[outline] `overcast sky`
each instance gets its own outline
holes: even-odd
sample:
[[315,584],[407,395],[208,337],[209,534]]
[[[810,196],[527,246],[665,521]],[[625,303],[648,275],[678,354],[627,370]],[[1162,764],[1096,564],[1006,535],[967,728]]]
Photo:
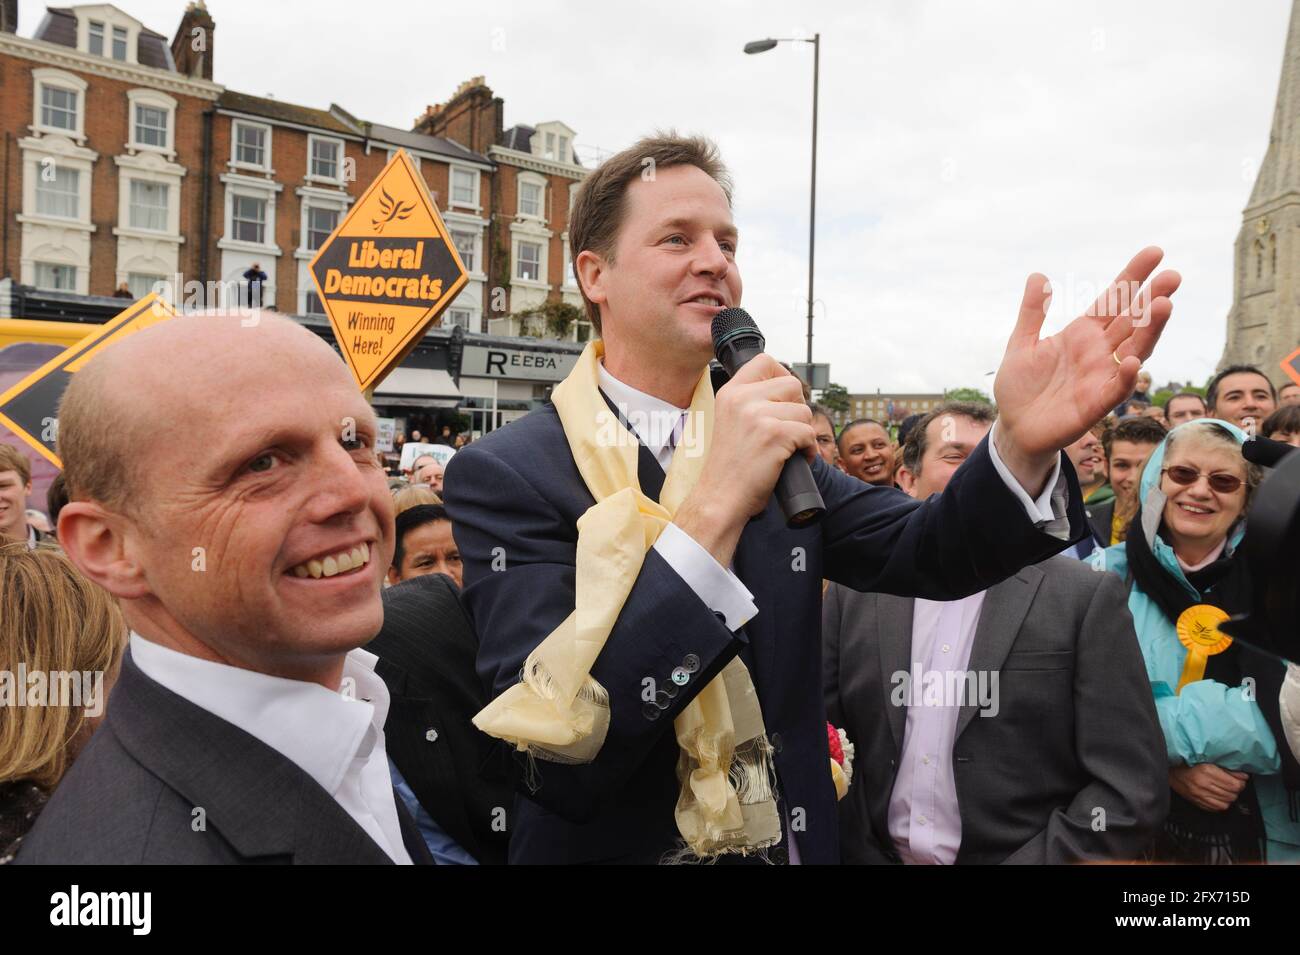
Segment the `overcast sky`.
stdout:
[[[323,108],[333,101],[364,118],[406,128],[427,104],[446,100],[460,81],[479,73],[505,102],[505,125],[560,119],[576,130],[580,148],[614,151],[660,127],[715,137],[734,173],[745,303],[782,359],[804,359],[812,45],[790,44],[756,57],[741,54],[744,42],[767,36],[822,36],[814,359],[831,363],[831,377],[854,391],[929,391],[962,386],[990,387],[1029,272],[1044,271],[1057,290],[1046,331],[1059,329],[1145,244],[1160,244],[1184,277],[1172,321],[1149,366],[1157,381],[1207,378],[1221,354],[1232,293],[1232,245],[1268,136],[1291,4],[1283,0],[1165,0],[1072,2],[877,0],[846,2],[490,2],[454,3],[208,0],[216,24],[215,79],[233,89]],[[182,0],[120,0],[122,9],[170,37],[183,10]],[[37,5],[24,1],[20,33],[32,35]]]

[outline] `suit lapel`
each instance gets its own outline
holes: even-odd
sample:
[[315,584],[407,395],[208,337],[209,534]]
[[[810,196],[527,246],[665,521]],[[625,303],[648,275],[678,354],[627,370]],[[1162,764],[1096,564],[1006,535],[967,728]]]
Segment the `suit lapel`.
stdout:
[[[900,753],[905,728],[907,696],[903,705],[894,705],[893,696],[897,682],[894,675],[901,672],[910,673],[914,599],[876,593],[874,600],[876,611],[875,627],[880,669],[880,683],[896,755]],[[856,632],[869,645],[870,629],[874,621],[864,620]]]
[[108,710],[108,719],[119,740],[143,766],[202,811],[203,831],[215,830],[245,859],[287,856],[299,864],[391,864],[392,860],[325,790],[292,761],[244,731],[161,686],[141,672],[127,653]]
[[[1043,575],[1040,569],[1030,565],[986,592],[974,638],[968,668],[976,677],[1000,671],[1018,635]],[[979,710],[978,702],[968,700],[961,710],[954,739],[958,739]]]

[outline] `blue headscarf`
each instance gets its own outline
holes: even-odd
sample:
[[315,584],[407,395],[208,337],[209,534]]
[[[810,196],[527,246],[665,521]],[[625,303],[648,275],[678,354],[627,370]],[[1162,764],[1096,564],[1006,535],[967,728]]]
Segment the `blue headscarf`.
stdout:
[[[1162,541],[1158,541],[1157,532],[1162,520],[1167,497],[1160,487],[1160,479],[1168,444],[1175,434],[1186,433],[1186,429],[1212,424],[1220,426],[1235,439],[1240,448],[1250,437],[1236,425],[1224,420],[1215,418],[1201,418],[1185,422],[1172,429],[1150,455],[1144,468],[1139,487],[1139,501],[1141,505],[1141,529],[1149,547],[1166,563]],[[1229,556],[1240,543],[1245,531],[1245,513],[1230,531],[1224,553]],[[1173,567],[1178,566],[1174,560]]]

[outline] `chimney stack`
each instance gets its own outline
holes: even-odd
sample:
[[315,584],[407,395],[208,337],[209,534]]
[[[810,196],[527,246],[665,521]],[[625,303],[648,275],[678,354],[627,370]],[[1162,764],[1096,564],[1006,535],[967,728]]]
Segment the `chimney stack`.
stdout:
[[202,0],[191,0],[183,15],[171,45],[172,54],[178,70],[182,74],[211,81],[213,77],[213,48],[215,23]]
[[429,106],[415,122],[414,131],[435,136],[445,137],[479,153],[486,153],[489,147],[498,143],[503,131],[504,106],[501,98],[495,97],[482,76],[476,76],[460,84],[452,98],[445,103]]

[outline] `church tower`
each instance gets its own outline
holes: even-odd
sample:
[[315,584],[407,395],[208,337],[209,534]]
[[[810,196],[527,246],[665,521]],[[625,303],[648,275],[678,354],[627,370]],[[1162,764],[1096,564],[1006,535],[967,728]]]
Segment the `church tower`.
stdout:
[[1268,147],[1246,208],[1235,245],[1234,302],[1227,321],[1227,340],[1219,368],[1235,363],[1257,364],[1277,385],[1288,380],[1278,364],[1300,345],[1300,0],[1294,0]]

